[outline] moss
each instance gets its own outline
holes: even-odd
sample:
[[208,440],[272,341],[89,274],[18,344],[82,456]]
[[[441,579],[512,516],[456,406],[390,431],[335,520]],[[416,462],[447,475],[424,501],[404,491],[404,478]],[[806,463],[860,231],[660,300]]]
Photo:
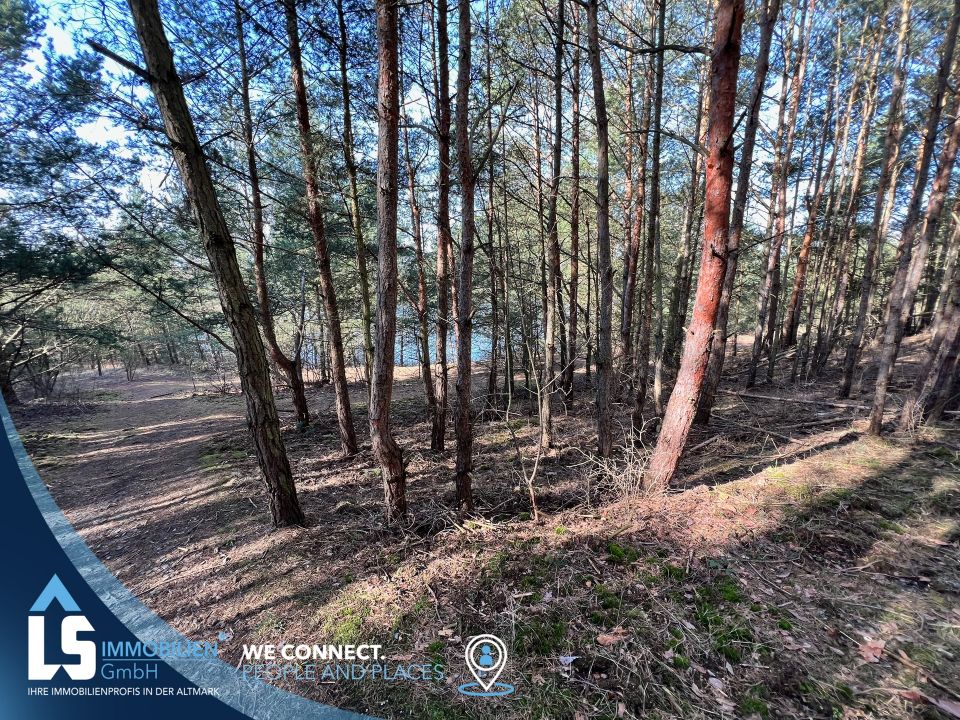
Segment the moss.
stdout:
[[747,695],[739,700],[738,707],[742,715],[746,716],[751,715],[759,715],[765,718],[769,716],[769,708],[766,702],[759,698],[752,695]]
[[528,655],[547,656],[558,654],[564,644],[566,637],[566,622],[559,619],[550,619],[546,620],[533,620],[527,624],[518,626],[513,644],[514,651],[520,654]]
[[566,535],[569,531],[566,527],[562,526],[557,526],[555,529],[555,534],[559,536],[561,536]]
[[722,575],[714,581],[714,586],[718,594],[724,601],[732,603],[742,603],[743,597],[738,584],[733,577],[726,575]]
[[683,580],[687,574],[684,568],[668,563],[663,563],[661,570],[664,578],[668,580],[679,581]]
[[778,623],[778,627],[782,630],[789,631],[793,629],[793,625],[790,621],[785,619],[781,619]]
[[624,546],[614,542],[610,542],[607,546],[608,556],[611,561],[617,564],[630,565],[634,563],[639,559],[639,555],[635,549],[628,546]]
[[362,622],[362,618],[357,614],[352,611],[348,611],[332,628],[332,639],[335,643],[342,644],[353,644],[361,641]]
[[507,562],[508,556],[505,551],[497,551],[487,562],[483,570],[483,574],[490,579],[499,579],[503,574]]
[[684,670],[689,668],[691,664],[690,660],[684,656],[679,654],[675,654],[672,659],[672,663],[675,668],[682,669]]
[[610,609],[617,609],[621,607],[622,603],[620,598],[617,594],[612,592],[602,585],[597,585],[594,590],[601,608],[609,610]]
[[745,626],[726,626],[719,631],[713,638],[713,649],[731,662],[739,662],[742,657],[740,645],[752,642],[753,638],[751,632]]
[[444,651],[446,645],[443,641],[439,640],[431,643],[427,646],[426,650],[427,654],[433,656],[438,655]]

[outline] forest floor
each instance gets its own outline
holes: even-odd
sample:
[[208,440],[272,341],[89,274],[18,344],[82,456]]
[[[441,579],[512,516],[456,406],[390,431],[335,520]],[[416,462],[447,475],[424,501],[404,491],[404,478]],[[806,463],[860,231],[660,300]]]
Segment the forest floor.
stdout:
[[[453,453],[429,454],[429,426],[415,369],[402,370],[394,404],[395,426],[409,462],[410,529],[388,532],[381,523],[382,487],[368,444],[351,460],[340,459],[330,388],[310,389],[313,425],[297,432],[288,396],[280,394],[286,441],[309,527],[273,531],[244,426],[242,397],[213,391],[174,371],[151,368],[129,383],[120,370],[78,375],[63,400],[14,407],[18,430],[57,502],[96,555],[147,605],[189,638],[218,642],[223,659],[239,665],[243,643],[381,643],[393,663],[434,662],[445,666],[444,682],[279,683],[297,694],[384,718],[526,718],[960,718],[960,435],[956,421],[878,440],[865,434],[863,397],[832,406],[837,377],[829,371],[814,384],[765,384],[751,392],[787,400],[749,398],[730,376],[710,428],[694,430],[677,486],[663,495],[625,497],[640,453],[621,448],[619,460],[602,467],[590,458],[594,437],[592,394],[582,373],[574,401],[557,419],[558,448],[540,460],[534,483],[540,517],[534,522],[525,479],[535,465],[538,428],[525,400],[513,403],[512,415],[478,422],[475,465],[476,518],[461,523],[451,510]],[[468,636],[495,633],[512,648],[502,680],[516,685],[516,693],[501,699],[463,697],[456,687],[469,679],[462,658]],[[357,384],[353,396],[357,429],[366,432],[365,390]],[[905,343],[902,389],[921,343]],[[618,408],[625,426],[630,410]]]

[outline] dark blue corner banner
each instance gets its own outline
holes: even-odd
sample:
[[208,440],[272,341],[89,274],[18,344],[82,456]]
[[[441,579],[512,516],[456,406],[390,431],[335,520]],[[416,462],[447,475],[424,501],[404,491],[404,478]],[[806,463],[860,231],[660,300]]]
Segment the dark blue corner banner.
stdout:
[[0,717],[21,720],[76,720],[125,717],[138,720],[237,719],[246,717],[268,720],[284,718],[335,720],[360,719],[364,716],[315,703],[249,677],[217,658],[217,637],[188,640],[149,610],[126,589],[92,553],[57,506],[26,453],[5,404],[0,399],[0,476],[4,493],[0,499],[0,532],[3,581],[0,585]]

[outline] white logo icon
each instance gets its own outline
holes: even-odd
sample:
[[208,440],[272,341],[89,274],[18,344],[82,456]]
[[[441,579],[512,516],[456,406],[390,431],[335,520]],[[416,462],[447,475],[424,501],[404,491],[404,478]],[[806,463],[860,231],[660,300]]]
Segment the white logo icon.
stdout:
[[477,682],[464,684],[458,688],[462,694],[485,697],[501,696],[514,692],[514,686],[504,683],[498,683],[497,680],[505,667],[508,654],[505,643],[498,637],[488,634],[471,637],[465,649],[465,659],[467,667]]
[[[77,639],[78,633],[94,631],[93,627],[83,614],[70,614],[63,618],[61,625],[61,647],[63,654],[80,656],[80,662],[71,664],[47,664],[45,660],[45,616],[41,614],[30,614],[28,618],[28,680],[51,680],[62,666],[70,678],[76,681],[92,679],[96,673],[96,647],[94,641]],[[62,608],[69,613],[79,613],[80,608],[55,574],[30,609],[30,613],[44,613],[54,599],[58,601]]]

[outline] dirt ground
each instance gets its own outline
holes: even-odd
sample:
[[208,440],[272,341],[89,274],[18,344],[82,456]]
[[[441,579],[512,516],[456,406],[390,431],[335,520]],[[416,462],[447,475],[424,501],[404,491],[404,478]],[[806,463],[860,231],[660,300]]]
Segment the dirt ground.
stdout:
[[[558,449],[540,460],[534,485],[539,516],[535,522],[525,480],[534,468],[537,427],[526,399],[514,399],[509,416],[489,414],[478,423],[474,483],[479,515],[461,523],[451,511],[453,453],[429,454],[429,430],[416,369],[405,369],[394,400],[395,424],[408,461],[411,527],[388,532],[381,522],[382,487],[367,443],[357,458],[340,459],[330,388],[309,390],[314,423],[302,433],[295,428],[289,395],[279,392],[285,437],[309,527],[274,531],[244,426],[242,397],[168,369],[148,368],[130,383],[119,368],[69,377],[60,401],[30,403],[11,410],[41,476],[78,532],[118,578],[159,615],[192,639],[218,642],[225,661],[239,664],[243,643],[382,643],[393,661],[434,662],[445,666],[445,682],[286,683],[284,687],[307,697],[388,718],[528,718],[960,718],[960,435],[956,421],[880,440],[866,436],[862,396],[840,406],[753,398],[736,393],[738,375],[727,380],[711,428],[694,430],[678,485],[665,495],[623,497],[635,480],[642,448],[621,447],[616,461],[601,466],[593,460],[593,407],[587,378],[580,373],[575,401],[557,418]],[[502,699],[463,697],[455,688],[467,680],[462,651],[468,636],[493,632],[507,641],[512,653],[502,679],[518,691]],[[755,394],[832,402],[836,377],[828,373],[818,383],[762,385]],[[366,435],[365,390],[357,384],[352,393],[359,435]],[[920,343],[905,346],[906,376]],[[479,373],[474,388],[487,387]]]

